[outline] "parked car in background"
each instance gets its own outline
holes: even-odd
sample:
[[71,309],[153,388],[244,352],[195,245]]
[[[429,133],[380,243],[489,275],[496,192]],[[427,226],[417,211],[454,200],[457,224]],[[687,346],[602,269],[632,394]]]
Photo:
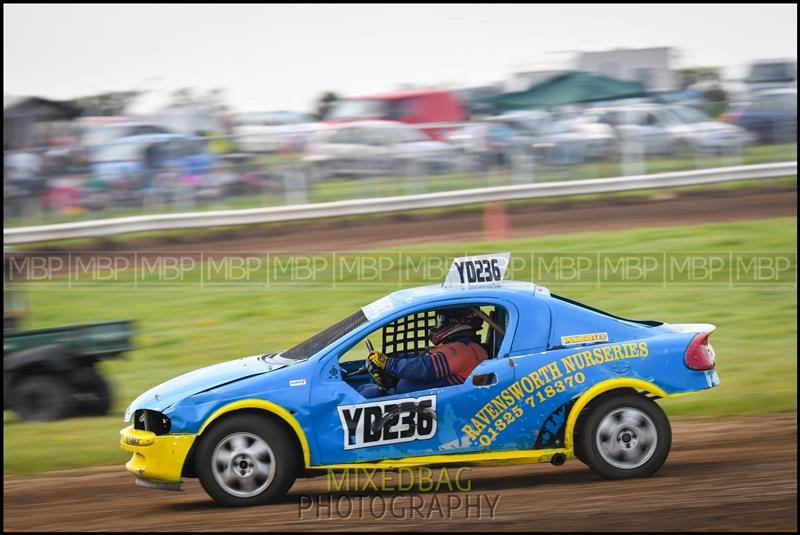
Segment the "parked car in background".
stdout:
[[611,159],[617,155],[617,143],[613,128],[606,124],[599,123],[592,118],[575,112],[557,114],[540,111],[511,112],[492,118],[514,129],[514,139],[520,141],[534,156],[536,161],[541,164],[567,164],[582,163],[587,161]]
[[670,155],[688,151],[690,145],[680,136],[666,126],[673,123],[674,119],[668,114],[663,106],[649,105],[632,105],[623,107],[596,107],[586,111],[587,115],[592,115],[596,121],[606,124],[613,128],[618,139],[621,144],[635,143],[640,150],[646,155]]
[[[469,113],[454,91],[445,90],[415,90],[344,99],[336,102],[325,120],[333,124],[347,121],[366,120],[386,120],[412,124],[421,124],[466,121]],[[444,133],[452,128],[438,127],[423,127],[422,130],[433,139],[442,140]]]
[[404,176],[423,176],[431,173],[446,172],[454,168],[456,161],[455,149],[446,143],[432,140],[418,129],[402,123],[387,121],[359,121],[330,127],[312,136],[306,148],[305,161],[311,165],[317,178],[325,178],[338,175],[349,176],[393,175]]
[[713,120],[701,111],[685,106],[668,106],[666,110],[674,121],[668,128],[682,139],[686,140],[695,153],[702,153],[709,152],[718,153],[737,152],[753,142],[753,137],[740,127]]
[[149,123],[139,121],[124,120],[118,121],[100,123],[94,122],[82,122],[79,126],[79,142],[84,147],[93,147],[109,143],[115,140],[132,136],[136,136],[156,134],[167,134],[171,132],[164,127]]
[[753,94],[749,100],[733,103],[729,111],[720,116],[722,121],[739,126],[746,129],[753,134],[759,143],[788,143],[797,141],[797,89],[786,89],[766,90]]
[[647,155],[654,154],[720,153],[736,152],[752,142],[752,137],[743,129],[737,126],[712,120],[702,112],[693,108],[678,105],[666,106],[658,104],[637,104],[621,107],[601,107],[592,109],[590,113],[595,115],[598,121],[608,124],[614,128],[622,145],[634,143]]
[[578,115],[559,118],[545,111],[511,112],[475,121],[447,134],[446,139],[463,153],[468,154],[484,168],[496,165],[509,165],[514,155],[528,155],[541,164],[570,164],[615,157],[617,153],[617,142],[613,129],[609,126]]
[[85,197],[89,208],[113,200],[150,197],[166,200],[174,200],[176,192],[185,192],[193,198],[199,195],[218,157],[206,151],[202,138],[181,134],[151,134],[124,138],[93,148],[90,154],[90,164],[92,178],[87,185],[89,191]]
[[497,165],[506,165],[513,150],[524,145],[523,140],[514,129],[499,121],[484,120],[471,122],[457,129],[444,134],[444,139],[464,157],[469,161],[468,167],[473,170],[485,170]]
[[322,126],[317,119],[311,115],[288,111],[275,111],[271,112],[245,113],[233,115],[232,135],[239,150],[246,152],[275,152],[283,150],[294,152],[301,151],[311,134],[319,130]]
[[749,91],[754,92],[763,90],[788,88],[792,87],[796,89],[797,84],[796,71],[796,60],[788,59],[766,59],[753,62],[748,69],[748,73],[744,81]]
[[617,157],[619,153],[618,141],[614,129],[610,125],[600,122],[590,115],[574,114],[570,116],[557,117],[557,128],[572,135],[571,139],[579,139],[581,146],[581,161],[611,160]]

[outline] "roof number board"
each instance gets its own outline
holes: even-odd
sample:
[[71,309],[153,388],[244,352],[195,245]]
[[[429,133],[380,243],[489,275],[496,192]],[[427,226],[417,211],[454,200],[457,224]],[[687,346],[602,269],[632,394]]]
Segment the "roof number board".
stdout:
[[443,282],[442,287],[451,288],[459,287],[466,288],[499,284],[503,280],[510,257],[510,253],[498,253],[486,255],[463,257],[454,259]]

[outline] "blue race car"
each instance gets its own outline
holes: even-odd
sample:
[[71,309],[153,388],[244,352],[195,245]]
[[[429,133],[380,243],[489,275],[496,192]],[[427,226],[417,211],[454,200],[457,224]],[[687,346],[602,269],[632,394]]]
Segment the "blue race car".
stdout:
[[[714,352],[707,339],[715,327],[709,324],[672,324],[624,319],[551,293],[537,284],[502,281],[507,255],[455,259],[444,284],[399,290],[372,303],[290,349],[217,364],[177,377],[139,396],[125,411],[125,421],[131,424],[121,431],[121,447],[134,454],[125,467],[137,477],[137,485],[179,491],[182,478],[197,477],[211,498],[227,506],[266,504],[284,496],[298,476],[350,468],[387,469],[433,465],[494,465],[550,462],[556,466],[574,456],[604,478],[644,477],[653,474],[664,464],[671,446],[670,422],[655,401],[718,386]],[[428,331],[434,326],[437,311],[468,307],[487,319],[479,336],[487,355],[461,383],[367,398],[358,390],[373,379],[364,363],[366,348],[378,347],[391,358],[415,358],[428,348]]]

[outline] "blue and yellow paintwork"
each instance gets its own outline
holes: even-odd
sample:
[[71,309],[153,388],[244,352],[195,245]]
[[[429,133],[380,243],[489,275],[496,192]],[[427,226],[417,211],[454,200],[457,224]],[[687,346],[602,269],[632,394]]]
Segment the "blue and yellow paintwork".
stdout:
[[[179,482],[188,453],[207,427],[224,416],[242,410],[262,410],[283,421],[296,434],[306,468],[390,468],[449,463],[484,465],[547,462],[556,454],[573,455],[573,436],[579,413],[594,397],[615,389],[634,389],[663,399],[714,387],[720,383],[715,370],[698,371],[687,368],[682,357],[696,333],[713,331],[713,324],[652,325],[616,318],[552,296],[547,289],[532,284],[507,281],[494,286],[465,289],[429,286],[395,292],[363,308],[368,321],[303,361],[295,361],[287,365],[264,362],[258,355],[218,364],[177,377],[142,394],[126,410],[125,419],[128,423],[137,409],[159,410],[171,420],[171,433],[161,436],[127,427],[121,431],[121,447],[134,454],[126,469],[144,479],[169,482]],[[338,358],[373,331],[401,317],[426,309],[467,304],[502,306],[507,312],[506,332],[496,358],[483,361],[471,375],[493,375],[497,379],[491,386],[475,386],[470,378],[464,384],[384,397],[381,401],[426,395],[436,395],[437,430],[434,436],[421,440],[345,450],[344,433],[336,407],[367,402],[343,377]],[[563,345],[563,340],[588,340],[587,344]]]

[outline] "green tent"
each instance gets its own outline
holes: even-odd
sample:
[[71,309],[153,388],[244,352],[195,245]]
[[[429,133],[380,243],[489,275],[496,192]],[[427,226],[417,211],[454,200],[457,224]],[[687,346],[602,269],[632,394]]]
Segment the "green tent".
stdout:
[[522,92],[508,93],[495,97],[492,101],[497,112],[542,108],[586,102],[642,97],[646,95],[646,90],[643,84],[638,82],[620,80],[586,72],[570,71],[551,78]]

